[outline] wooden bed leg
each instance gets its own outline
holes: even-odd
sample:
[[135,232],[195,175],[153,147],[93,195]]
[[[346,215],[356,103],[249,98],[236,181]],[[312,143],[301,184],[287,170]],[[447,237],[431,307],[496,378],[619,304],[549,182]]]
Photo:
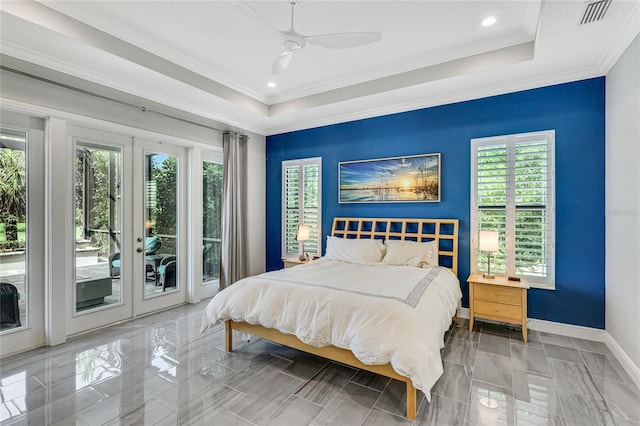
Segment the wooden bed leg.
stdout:
[[411,420],[416,420],[416,413],[417,391],[410,380],[407,380],[406,385],[406,389],[407,411],[406,416]]
[[231,320],[227,320],[226,322],[225,320],[225,349],[227,352],[231,352],[233,348],[232,347],[233,333],[231,325]]

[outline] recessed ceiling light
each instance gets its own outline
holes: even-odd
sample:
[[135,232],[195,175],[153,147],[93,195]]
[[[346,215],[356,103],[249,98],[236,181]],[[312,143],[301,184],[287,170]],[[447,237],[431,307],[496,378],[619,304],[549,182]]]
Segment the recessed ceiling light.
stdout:
[[271,81],[270,80],[267,84],[268,87],[273,88],[277,87],[277,84],[275,82]]
[[493,16],[489,16],[482,20],[482,26],[487,27],[492,25],[496,23],[497,19],[497,18]]

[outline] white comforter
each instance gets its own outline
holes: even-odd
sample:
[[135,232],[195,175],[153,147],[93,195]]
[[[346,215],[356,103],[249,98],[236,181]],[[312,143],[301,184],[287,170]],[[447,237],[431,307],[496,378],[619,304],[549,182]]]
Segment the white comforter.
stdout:
[[440,350],[444,343],[443,338],[462,296],[458,279],[446,268],[418,268],[411,266],[365,265],[350,264],[322,258],[304,265],[266,273],[241,280],[216,295],[204,310],[202,330],[229,319],[259,325],[297,336],[304,343],[318,347],[330,345],[351,350],[358,359],[366,364],[391,364],[396,372],[411,379],[415,387],[430,397],[429,391],[443,372]]

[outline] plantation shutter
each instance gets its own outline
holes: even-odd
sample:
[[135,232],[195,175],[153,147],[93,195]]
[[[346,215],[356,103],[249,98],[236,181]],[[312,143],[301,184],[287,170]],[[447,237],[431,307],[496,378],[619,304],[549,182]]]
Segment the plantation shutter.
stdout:
[[[505,274],[507,269],[506,260],[506,253],[504,249],[507,224],[507,150],[505,144],[497,144],[479,148],[477,152],[477,191],[478,233],[482,230],[494,230],[499,231],[500,239],[500,251],[492,255],[492,272]],[[480,256],[479,270],[486,271],[488,269],[486,256]]]
[[[500,237],[499,252],[492,254],[492,270],[498,273],[527,277],[529,282],[539,287],[554,288],[554,189],[553,156],[554,135],[553,131],[472,140],[472,189],[472,236],[477,236],[480,230],[498,230]],[[487,271],[487,255],[477,252],[477,237],[474,242],[475,251],[473,263],[478,271]]]
[[548,148],[546,140],[538,140],[536,141],[516,143],[515,148],[514,168],[515,182],[515,263],[514,268],[515,274],[546,279],[548,272],[548,262],[553,243],[550,239],[549,224],[547,220],[550,188],[549,183]]
[[303,224],[310,226],[310,239],[304,242],[304,252],[312,256],[320,254],[321,246],[320,238],[321,232],[321,159],[316,157],[311,159],[283,161],[283,240],[282,258],[296,257],[302,253],[302,244],[296,240],[298,226]]

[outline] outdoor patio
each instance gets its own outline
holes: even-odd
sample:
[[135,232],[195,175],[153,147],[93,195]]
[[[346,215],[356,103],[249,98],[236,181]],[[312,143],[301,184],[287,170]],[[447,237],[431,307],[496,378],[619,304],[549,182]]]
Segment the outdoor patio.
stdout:
[[[89,306],[79,308],[78,311],[96,308],[112,304],[119,303],[121,299],[121,293],[120,278],[110,279],[108,262],[104,261],[88,265],[78,266],[76,269],[76,275],[79,283],[83,280],[89,279],[94,280],[109,278],[111,281],[111,294],[104,297],[103,302]],[[28,296],[25,298],[25,277],[24,270],[8,270],[4,268],[0,268],[0,281],[9,283],[15,286],[20,296],[18,303],[20,317],[20,321],[23,326],[27,325],[26,319],[27,311],[26,307]],[[152,274],[147,277],[145,285],[147,295],[162,292],[162,286],[156,286],[156,281]]]

